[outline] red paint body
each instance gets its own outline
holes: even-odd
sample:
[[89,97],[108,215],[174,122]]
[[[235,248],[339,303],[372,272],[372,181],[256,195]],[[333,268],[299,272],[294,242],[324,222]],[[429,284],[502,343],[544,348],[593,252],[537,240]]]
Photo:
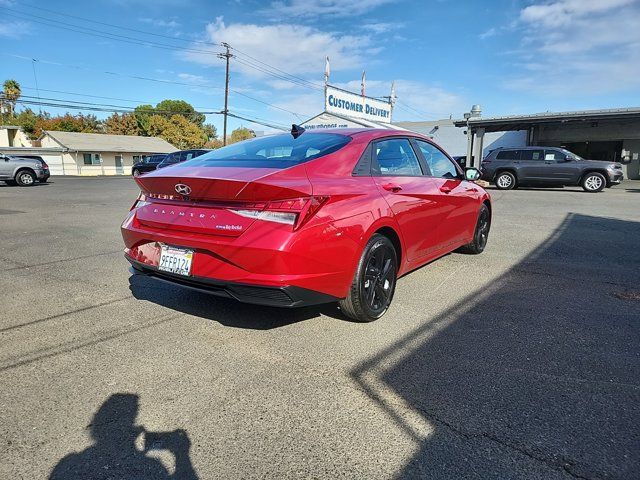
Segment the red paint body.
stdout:
[[[430,140],[415,133],[389,130],[361,130],[343,129],[330,132],[352,137],[351,141],[337,152],[285,169],[227,167],[187,167],[179,165],[152,172],[136,179],[143,193],[178,197],[174,199],[146,198],[147,205],[134,206],[122,226],[126,256],[136,265],[158,266],[159,242],[195,250],[192,267],[192,276],[225,282],[278,287],[295,286],[339,298],[345,297],[353,279],[357,263],[369,238],[381,228],[393,230],[399,239],[401,248],[399,275],[404,274],[471,241],[480,207],[490,197],[480,186],[464,180],[427,177],[352,176],[353,170],[368,144],[378,138],[398,136]],[[312,196],[325,201],[300,227],[240,216],[228,209],[244,205],[256,209],[270,201]],[[189,185],[192,190],[188,201],[175,194],[174,186],[179,183]]]

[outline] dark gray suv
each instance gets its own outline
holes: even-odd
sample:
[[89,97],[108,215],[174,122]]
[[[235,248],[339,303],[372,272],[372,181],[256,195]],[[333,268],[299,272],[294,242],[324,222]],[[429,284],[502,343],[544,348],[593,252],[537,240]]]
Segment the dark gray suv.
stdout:
[[623,179],[622,164],[595,160],[586,160],[567,150],[555,147],[522,147],[518,148],[500,148],[492,151],[481,163],[482,179],[494,183],[498,189],[506,190],[522,186],[581,186],[586,192],[601,192],[604,188],[620,183]]

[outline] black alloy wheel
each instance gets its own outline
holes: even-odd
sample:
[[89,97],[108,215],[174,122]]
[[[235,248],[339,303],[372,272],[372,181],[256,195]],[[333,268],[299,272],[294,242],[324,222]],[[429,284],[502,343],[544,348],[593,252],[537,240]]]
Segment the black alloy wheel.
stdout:
[[370,322],[379,318],[384,315],[390,306],[395,290],[398,267],[398,262],[395,248],[389,238],[375,233],[366,245],[358,265],[354,279],[347,298],[340,302],[340,307],[344,314],[353,319],[364,322]]
[[483,252],[487,244],[491,223],[491,217],[489,209],[484,203],[479,210],[473,241],[460,249],[463,253],[478,254]]

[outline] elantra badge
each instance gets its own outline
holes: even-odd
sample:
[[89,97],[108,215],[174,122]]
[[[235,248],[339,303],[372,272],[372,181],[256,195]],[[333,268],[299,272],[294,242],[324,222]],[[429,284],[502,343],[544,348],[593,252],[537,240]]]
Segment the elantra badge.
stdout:
[[182,184],[176,184],[175,187],[175,191],[179,194],[185,196],[191,195],[190,194],[192,190],[188,185]]

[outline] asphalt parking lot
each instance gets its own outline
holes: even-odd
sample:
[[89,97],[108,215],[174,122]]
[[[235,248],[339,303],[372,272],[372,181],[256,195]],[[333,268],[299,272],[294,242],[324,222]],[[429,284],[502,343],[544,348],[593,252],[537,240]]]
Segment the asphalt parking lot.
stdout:
[[639,478],[640,466],[640,182],[628,182],[599,194],[587,194],[578,189],[493,191],[494,220],[487,250],[480,257],[454,253],[400,279],[391,312],[372,325],[345,321],[334,306],[290,311],[244,305],[138,277],[131,278],[123,256],[119,227],[137,192],[131,178],[53,178],[51,184],[26,188],[0,186],[0,452],[0,478],[46,478],[54,472],[61,478],[162,478],[163,468],[181,478],[587,478]]

